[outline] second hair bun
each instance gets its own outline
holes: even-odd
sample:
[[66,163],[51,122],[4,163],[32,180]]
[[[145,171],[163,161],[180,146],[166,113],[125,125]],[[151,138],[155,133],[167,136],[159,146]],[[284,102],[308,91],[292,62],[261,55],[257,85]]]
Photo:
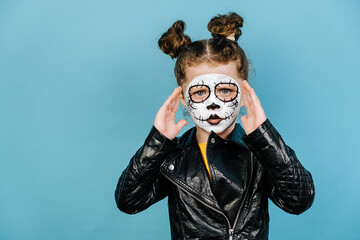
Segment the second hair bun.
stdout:
[[240,36],[242,33],[240,29],[243,25],[243,18],[237,14],[235,13],[230,13],[226,15],[219,15],[211,19],[207,27],[211,34],[214,38],[228,38],[237,41]]
[[169,55],[172,58],[176,58],[179,54],[183,48],[184,48],[189,44],[191,43],[191,39],[188,35],[184,34],[185,27],[185,23],[183,21],[179,20],[178,20],[169,28],[167,32],[164,33],[158,41],[158,44],[160,48],[164,53]]

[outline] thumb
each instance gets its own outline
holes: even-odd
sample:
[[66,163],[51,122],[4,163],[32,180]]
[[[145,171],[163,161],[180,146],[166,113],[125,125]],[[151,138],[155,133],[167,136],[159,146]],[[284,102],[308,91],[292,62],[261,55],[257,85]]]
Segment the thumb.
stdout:
[[187,126],[187,121],[183,119],[181,119],[176,123],[176,127],[178,130],[179,132],[186,124]]
[[241,121],[244,125],[246,123],[247,119],[247,115],[243,115],[241,118]]

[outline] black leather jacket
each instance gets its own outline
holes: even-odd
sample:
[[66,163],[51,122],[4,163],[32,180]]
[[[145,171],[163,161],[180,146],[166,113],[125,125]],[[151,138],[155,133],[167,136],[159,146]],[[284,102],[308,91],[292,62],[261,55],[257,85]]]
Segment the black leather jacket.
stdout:
[[268,120],[247,136],[241,126],[237,123],[234,130],[226,141],[213,132],[210,133],[206,152],[211,175],[210,181],[196,139],[196,129],[192,128],[180,138],[173,141],[169,140],[153,127],[144,144],[135,154],[119,179],[115,193],[115,197],[118,208],[125,213],[134,214],[146,208],[167,196],[170,218],[171,233],[172,239],[268,239],[269,216],[268,211],[268,197],[279,207],[290,214],[300,214],[310,207],[314,199],[314,187],[311,174],[301,165],[292,149],[286,145],[277,131]]

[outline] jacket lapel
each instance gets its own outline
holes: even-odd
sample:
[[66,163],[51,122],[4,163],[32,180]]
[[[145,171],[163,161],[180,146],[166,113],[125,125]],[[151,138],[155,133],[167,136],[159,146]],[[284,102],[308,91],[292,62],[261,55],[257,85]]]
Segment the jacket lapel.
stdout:
[[175,154],[164,162],[162,166],[162,172],[179,187],[201,201],[219,210],[222,210],[216,200],[212,192],[209,179],[196,139],[196,129],[194,128],[183,135],[179,140],[179,146]]

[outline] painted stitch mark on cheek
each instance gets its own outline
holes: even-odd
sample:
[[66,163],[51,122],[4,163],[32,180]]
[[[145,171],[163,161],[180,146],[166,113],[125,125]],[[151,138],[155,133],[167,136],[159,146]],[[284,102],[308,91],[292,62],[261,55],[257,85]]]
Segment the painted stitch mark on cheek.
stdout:
[[187,101],[187,106],[192,109],[195,110],[197,109],[196,105],[194,103],[191,99],[192,98],[188,98]]
[[224,120],[228,120],[232,118],[234,116],[235,112],[233,111],[231,112],[225,112],[225,115]]
[[236,98],[235,100],[229,103],[228,103],[227,107],[229,107],[235,109],[238,107],[239,103],[239,102]]

